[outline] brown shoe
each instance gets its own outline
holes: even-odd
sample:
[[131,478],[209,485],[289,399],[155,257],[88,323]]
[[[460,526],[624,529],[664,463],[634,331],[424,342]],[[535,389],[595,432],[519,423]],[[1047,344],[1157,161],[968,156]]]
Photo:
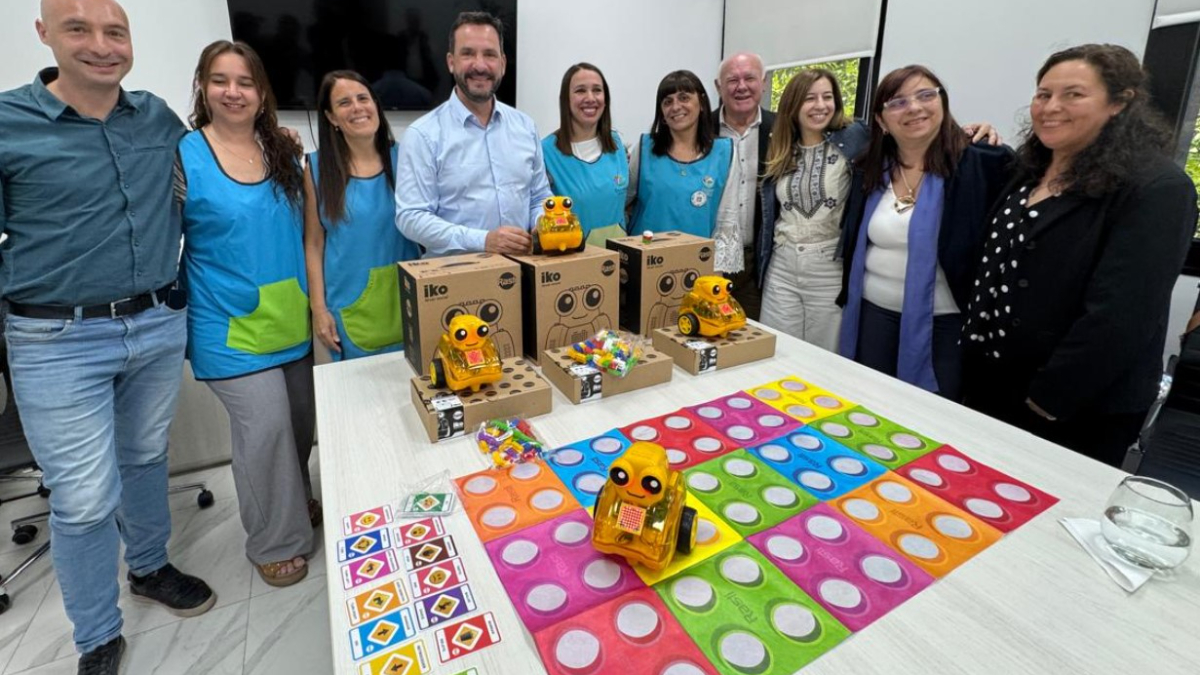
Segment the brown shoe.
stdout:
[[323,511],[321,503],[316,499],[309,499],[307,503],[308,512],[311,526],[315,529],[321,526],[323,519]]
[[264,582],[273,587],[285,587],[297,583],[306,577],[309,568],[306,563],[297,565],[296,560],[303,560],[302,556],[295,559],[269,563],[255,564],[255,568]]

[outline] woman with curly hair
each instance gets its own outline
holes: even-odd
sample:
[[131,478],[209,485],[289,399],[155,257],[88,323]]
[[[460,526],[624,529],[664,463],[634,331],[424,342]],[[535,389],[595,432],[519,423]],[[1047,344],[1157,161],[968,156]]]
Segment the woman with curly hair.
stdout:
[[183,205],[184,250],[181,280],[188,293],[189,342],[187,351],[196,379],[204,380],[225,406],[231,422],[233,471],[248,556],[265,582],[276,587],[295,583],[307,574],[305,557],[313,551],[313,520],[320,508],[313,500],[307,467],[314,435],[311,335],[303,243],[304,181],[300,163],[301,147],[278,126],[274,98],[260,57],[245,43],[220,40],[203,49],[195,75],[195,107],[189,121],[194,129],[179,142],[180,192]]
[[1171,293],[1193,234],[1197,215],[1195,190],[1190,180],[1168,157],[1172,134],[1150,104],[1145,74],[1133,54],[1121,46],[1086,44],[1054,53],[1040,69],[1030,111],[1031,123],[1018,154],[1019,170],[988,218],[990,228],[973,288],[962,340],[968,357],[966,373],[967,405],[1113,466],[1120,466],[1155,396],[1160,375]]

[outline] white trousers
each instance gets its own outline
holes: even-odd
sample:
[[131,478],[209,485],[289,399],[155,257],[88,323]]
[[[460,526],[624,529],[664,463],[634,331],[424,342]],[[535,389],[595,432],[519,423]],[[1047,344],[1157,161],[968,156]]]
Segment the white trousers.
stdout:
[[813,244],[776,244],[766,274],[762,299],[761,322],[768,327],[783,332],[830,351],[836,352],[842,312],[835,302],[842,285],[842,262],[833,259],[838,243],[837,239]]

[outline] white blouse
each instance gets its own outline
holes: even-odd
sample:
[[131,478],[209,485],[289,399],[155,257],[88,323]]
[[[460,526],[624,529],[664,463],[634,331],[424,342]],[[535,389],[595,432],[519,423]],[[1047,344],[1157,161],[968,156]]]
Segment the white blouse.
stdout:
[[[896,312],[903,312],[908,246],[908,232],[913,209],[899,214],[893,206],[897,198],[889,186],[869,220],[863,294],[864,299],[882,308]],[[934,303],[934,315],[956,314],[960,312],[952,294],[943,270],[939,264],[936,271]]]

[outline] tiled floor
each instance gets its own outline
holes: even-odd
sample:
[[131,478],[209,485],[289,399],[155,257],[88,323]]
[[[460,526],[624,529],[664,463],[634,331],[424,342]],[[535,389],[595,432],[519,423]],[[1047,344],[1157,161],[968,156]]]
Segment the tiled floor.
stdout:
[[[201,617],[180,620],[162,609],[131,600],[123,581],[120,604],[124,614],[124,634],[128,642],[124,671],[133,675],[203,674],[212,675],[326,674],[332,672],[324,557],[320,545],[310,561],[311,570],[304,582],[279,590],[262,583],[244,556],[244,535],[238,516],[237,499],[228,465],[172,478],[172,484],[203,480],[214,493],[216,503],[206,510],[197,508],[195,491],[171,496],[173,532],[169,547],[171,561],[180,569],[203,577],[219,595],[216,607]],[[71,638],[71,625],[64,614],[61,591],[47,556],[8,587],[13,606],[0,617],[0,675],[63,675],[75,673],[77,659]],[[21,547],[11,542],[8,521],[46,508],[45,501],[37,497],[0,505],[0,574],[7,574],[49,536],[44,523],[36,541]],[[29,490],[32,485],[0,483],[0,499]],[[312,460],[314,488],[320,492],[315,451]]]

